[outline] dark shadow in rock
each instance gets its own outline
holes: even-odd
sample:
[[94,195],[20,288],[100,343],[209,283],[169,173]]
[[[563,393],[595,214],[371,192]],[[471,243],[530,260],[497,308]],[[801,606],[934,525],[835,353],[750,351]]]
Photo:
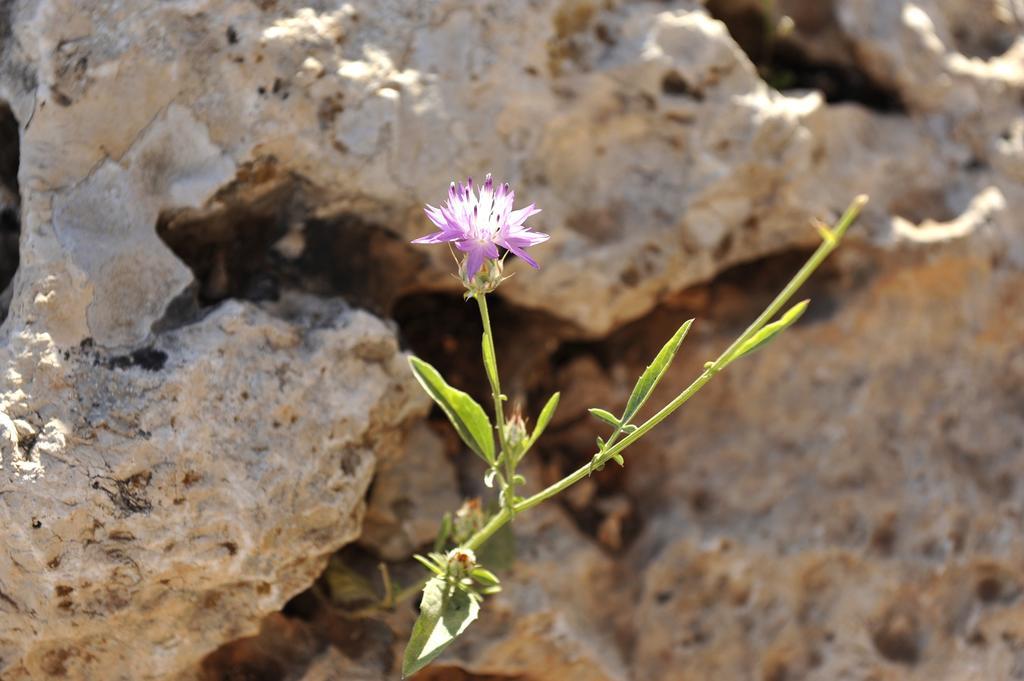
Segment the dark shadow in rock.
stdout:
[[421,250],[416,249],[404,239],[380,225],[367,222],[355,214],[345,213],[329,219],[308,220],[304,229],[305,247],[300,257],[290,265],[291,279],[300,282],[303,290],[318,294],[340,296],[353,305],[364,308],[381,316],[389,316],[401,296],[412,286],[417,275],[425,267],[427,255]]
[[[492,400],[481,357],[482,324],[477,304],[474,300],[465,301],[458,292],[435,294],[414,294],[399,299],[393,308],[393,317],[398,323],[402,345],[437,368],[449,383],[471,394],[489,409]],[[498,295],[488,295],[489,314],[492,324],[503,391],[509,396],[511,404],[525,401],[539,384],[545,383],[550,371],[551,359],[563,339],[577,334],[575,327],[544,312],[525,309],[508,303]],[[531,399],[528,405],[538,410],[543,406],[544,396],[540,402]]]
[[[755,65],[764,80],[780,91],[813,89],[821,91],[828,103],[855,102],[875,111],[887,113],[905,113],[905,108],[898,92],[873,78],[859,67],[851,46],[841,39],[834,47],[839,58],[832,62],[812,58],[791,36],[779,33],[775,25],[782,15],[768,16],[775,3],[741,2],[734,0],[708,0],[707,8],[713,17],[722,21],[736,41]],[[796,14],[794,32],[806,31],[811,34],[830,32],[841,38],[832,3],[820,0],[808,0],[799,7],[789,9]]]
[[0,101],[0,293],[0,319],[5,318],[10,304],[12,291],[11,284],[19,263],[20,213],[20,197],[18,179],[18,171],[20,160],[20,129],[11,109],[5,102]]
[[[213,305],[227,298],[258,300],[276,299],[279,285],[278,273],[282,259],[272,248],[284,237],[292,221],[300,220],[304,213],[302,183],[277,168],[276,162],[271,159],[252,163],[241,168],[234,182],[223,189],[203,208],[165,211],[158,220],[157,233],[171,249],[193,272],[197,285],[192,293],[196,298],[196,308]],[[188,302],[179,301],[174,307],[179,322],[187,323]]]
[[164,318],[153,326],[156,333],[196,321],[205,309],[231,298],[257,302],[277,300],[283,290],[290,289],[327,297],[336,297],[381,316],[389,316],[398,298],[409,289],[426,264],[427,255],[384,227],[367,221],[353,213],[340,213],[331,217],[310,218],[316,194],[302,179],[280,169],[272,157],[243,165],[234,181],[219,192],[204,208],[167,211],[158,218],[157,233],[194,274],[195,285],[173,302]]

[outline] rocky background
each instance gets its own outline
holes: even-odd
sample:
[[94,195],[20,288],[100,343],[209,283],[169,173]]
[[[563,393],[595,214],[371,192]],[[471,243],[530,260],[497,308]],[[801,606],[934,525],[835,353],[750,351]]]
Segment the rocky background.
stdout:
[[534,224],[553,236],[538,252],[542,271],[517,271],[493,304],[506,389],[532,413],[559,387],[563,406],[527,473],[534,487],[588,460],[598,428],[584,409],[621,406],[639,371],[683,318],[699,319],[658,398],[668,399],[751,320],[817,243],[811,218],[833,219],[857,192],[873,200],[843,248],[807,288],[814,302],[802,322],[771,348],[730,369],[614,466],[514,523],[516,565],[501,572],[507,589],[423,680],[1024,680],[1024,80],[1024,4],[1017,0],[485,0],[7,0],[0,3],[0,273],[4,313],[0,360],[0,679],[355,681],[394,679],[415,606],[373,611],[381,561],[406,585],[418,576],[409,556],[431,542],[439,515],[481,492],[479,471],[410,379],[402,352],[422,354],[465,390],[482,393],[476,312],[460,300],[446,251],[406,245],[429,228],[420,205],[441,200],[450,179],[492,172],[545,210]]

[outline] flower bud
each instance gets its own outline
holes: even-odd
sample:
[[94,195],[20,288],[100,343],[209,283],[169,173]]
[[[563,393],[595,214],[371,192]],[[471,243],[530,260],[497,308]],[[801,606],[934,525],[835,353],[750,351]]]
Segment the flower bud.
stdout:
[[453,521],[453,532],[452,539],[457,545],[465,542],[484,526],[486,520],[480,498],[467,499],[456,512]]
[[510,449],[515,452],[520,451],[521,447],[525,444],[529,436],[525,421],[523,418],[520,406],[516,405],[505,426],[505,439]]
[[455,548],[448,552],[447,558],[449,573],[457,577],[463,576],[469,573],[472,569],[476,567],[476,558],[474,552],[467,548]]

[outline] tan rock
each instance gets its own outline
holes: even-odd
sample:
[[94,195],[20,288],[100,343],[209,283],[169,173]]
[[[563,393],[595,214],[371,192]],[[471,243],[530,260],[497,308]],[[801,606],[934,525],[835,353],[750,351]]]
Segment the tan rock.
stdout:
[[391,331],[372,316],[311,298],[293,298],[265,310],[246,303],[227,303],[197,323],[163,335],[155,345],[121,356],[90,347],[60,350],[44,334],[25,331],[11,338],[3,354],[7,373],[0,425],[26,422],[22,429],[6,427],[0,486],[5,537],[0,569],[4,678],[108,678],[112,664],[132,678],[163,678],[184,668],[221,642],[245,634],[318,575],[330,552],[359,535],[364,495],[373,472],[378,431],[397,428],[409,417],[423,413],[424,401],[414,391]]
[[[0,349],[0,523],[0,674],[7,678],[175,678],[221,642],[254,633],[260,620],[314,580],[330,552],[359,535],[362,500],[378,456],[390,466],[371,498],[376,526],[364,533],[366,545],[395,558],[431,535],[436,512],[455,499],[446,456],[422,430],[404,431],[427,407],[399,357],[393,328],[333,300],[339,295],[387,310],[408,292],[455,290],[445,250],[414,250],[403,242],[428,230],[420,204],[440,200],[449,178],[492,171],[546,211],[536,221],[553,239],[536,250],[544,269],[502,285],[504,301],[567,323],[529,353],[550,355],[567,336],[602,343],[608,363],[577,354],[559,373],[571,381],[547,471],[588,458],[593,424],[578,426],[587,397],[614,402],[690,306],[704,314],[659,396],[684,383],[756,312],[752,303],[769,286],[756,268],[733,272],[701,294],[692,291],[733,266],[813,246],[810,217],[832,218],[860,191],[874,198],[800,327],[708,388],[681,416],[652,433],[609,489],[597,480],[569,500],[572,514],[599,510],[598,538],[590,539],[556,506],[516,520],[528,548],[485,618],[439,665],[475,673],[551,678],[838,678],[1005,678],[1018,666],[1019,467],[1022,312],[1024,134],[1019,10],[1006,0],[778,2],[800,59],[860,78],[873,96],[829,102],[811,87],[778,93],[737,43],[745,11],[762,31],[761,2],[528,2],[342,3],[313,7],[297,1],[20,0],[2,8],[0,93],[20,125],[20,198],[4,176],[2,203],[21,208],[20,260]],[[248,247],[323,298],[263,293],[241,276]],[[443,480],[397,463],[419,440]],[[311,678],[328,678],[337,653],[311,646]],[[406,517],[392,508],[408,490],[432,490]],[[387,675],[393,667],[356,661],[351,676]],[[395,615],[396,653],[411,615]],[[547,378],[509,380],[522,393]]]

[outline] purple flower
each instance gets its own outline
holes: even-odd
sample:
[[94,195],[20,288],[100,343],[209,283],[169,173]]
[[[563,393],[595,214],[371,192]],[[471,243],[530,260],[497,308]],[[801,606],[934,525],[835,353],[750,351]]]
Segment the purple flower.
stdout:
[[424,244],[454,242],[458,249],[466,254],[466,279],[471,281],[487,259],[497,259],[499,255],[498,246],[506,249],[524,260],[535,269],[540,267],[526,252],[527,248],[546,241],[549,235],[533,231],[523,224],[528,218],[540,212],[534,204],[512,211],[514,196],[507,183],[501,184],[496,189],[489,173],[478,195],[474,193],[472,178],[468,179],[466,184],[451,182],[448,199],[440,209],[428,204],[425,210],[427,216],[438,229],[435,233],[416,239],[411,243]]

